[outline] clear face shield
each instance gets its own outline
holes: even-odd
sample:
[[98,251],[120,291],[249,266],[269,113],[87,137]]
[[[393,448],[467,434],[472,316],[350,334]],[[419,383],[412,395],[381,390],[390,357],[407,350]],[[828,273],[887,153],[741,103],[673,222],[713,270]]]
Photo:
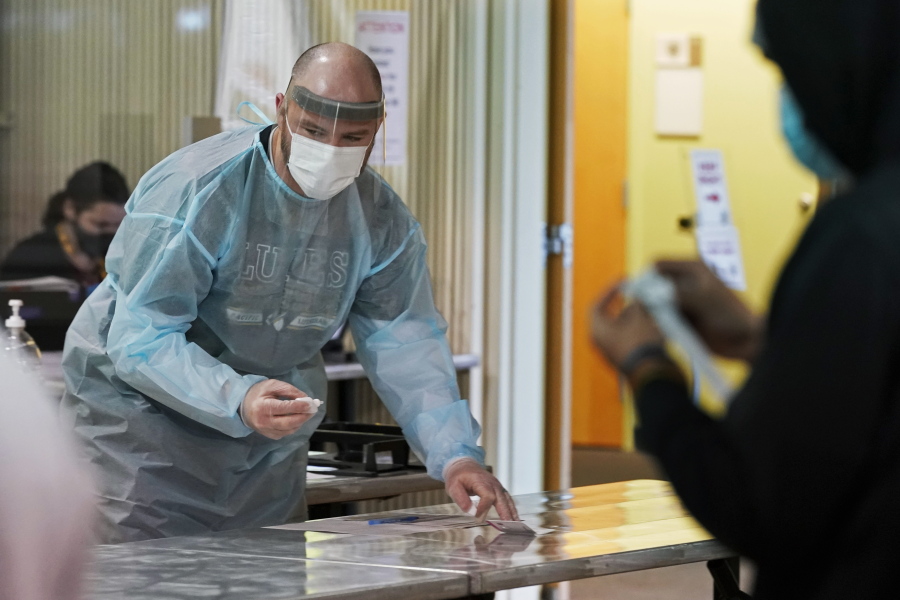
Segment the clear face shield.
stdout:
[[285,150],[287,165],[291,175],[307,197],[323,200],[331,198],[352,184],[364,167],[384,112],[384,100],[368,103],[353,103],[341,102],[321,97],[300,86],[292,86],[289,91],[291,98],[300,110],[285,111],[285,120],[291,139],[289,151]]
[[289,90],[290,97],[300,110],[288,124],[293,133],[333,146],[372,146],[380,122],[385,115],[384,108],[384,98],[376,102],[360,103],[353,103],[336,101],[314,94],[305,87],[294,85]]

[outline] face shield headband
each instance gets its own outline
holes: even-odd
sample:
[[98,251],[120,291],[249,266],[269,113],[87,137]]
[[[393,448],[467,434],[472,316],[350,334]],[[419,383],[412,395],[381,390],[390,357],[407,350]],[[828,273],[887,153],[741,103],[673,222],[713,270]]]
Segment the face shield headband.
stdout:
[[383,159],[386,163],[386,125],[385,100],[383,94],[381,100],[374,102],[358,103],[337,101],[320,96],[301,86],[294,85],[290,87],[290,98],[303,110],[333,121],[334,128],[336,128],[338,120],[364,122],[384,118],[383,123],[384,131],[382,137],[382,146]]
[[378,119],[384,116],[384,98],[376,102],[360,103],[341,102],[325,98],[315,94],[304,87],[295,85],[291,89],[291,97],[300,108],[326,118],[337,120],[366,121]]

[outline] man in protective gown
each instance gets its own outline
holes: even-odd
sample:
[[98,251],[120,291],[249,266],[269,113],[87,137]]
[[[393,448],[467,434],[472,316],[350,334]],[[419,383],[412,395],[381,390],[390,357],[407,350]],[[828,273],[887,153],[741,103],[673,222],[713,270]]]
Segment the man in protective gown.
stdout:
[[460,395],[442,318],[434,306],[421,227],[388,184],[366,165],[385,112],[380,77],[370,58],[350,46],[334,43],[313,47],[297,60],[286,95],[276,95],[277,123],[223,133],[175,152],[145,174],[127,205],[127,215],[106,257],[109,275],[83,305],[68,333],[63,359],[67,387],[63,407],[100,473],[101,540],[110,543],[283,523],[303,510],[308,440],[326,412],[301,400],[306,397],[326,399],[326,379],[320,349],[347,319],[355,339],[359,361],[431,476],[445,481],[448,493],[464,510],[470,507],[469,495],[480,495],[479,514],[494,504],[502,518],[517,518],[510,496],[483,466],[484,451],[476,444],[480,429]]

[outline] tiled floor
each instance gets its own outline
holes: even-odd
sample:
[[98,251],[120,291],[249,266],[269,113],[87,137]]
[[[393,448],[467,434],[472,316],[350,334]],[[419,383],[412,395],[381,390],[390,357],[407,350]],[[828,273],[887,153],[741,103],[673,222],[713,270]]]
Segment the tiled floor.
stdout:
[[[575,581],[569,584],[569,597],[573,600],[704,600],[712,598],[712,580],[704,563],[693,564]],[[666,479],[650,458],[642,454],[593,448],[574,448],[573,456],[572,486],[580,486],[634,479]],[[742,587],[746,589],[751,578],[750,567],[742,565]]]

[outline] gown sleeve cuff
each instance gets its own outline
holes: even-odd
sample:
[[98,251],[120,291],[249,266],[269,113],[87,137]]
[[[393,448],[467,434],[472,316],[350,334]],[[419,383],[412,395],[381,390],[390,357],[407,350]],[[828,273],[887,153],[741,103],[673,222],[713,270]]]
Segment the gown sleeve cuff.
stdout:
[[255,375],[243,375],[236,378],[229,383],[228,404],[229,407],[234,407],[233,423],[233,430],[228,432],[232,437],[239,438],[246,437],[255,431],[246,425],[240,415],[240,411],[241,405],[249,389],[257,383],[266,380],[266,377]]
[[403,428],[407,440],[413,450],[425,464],[429,475],[436,480],[443,481],[444,468],[451,459],[462,458],[470,458],[484,465],[484,450],[476,444],[481,431],[480,427],[470,413],[466,400],[459,400],[419,414],[414,420]]

